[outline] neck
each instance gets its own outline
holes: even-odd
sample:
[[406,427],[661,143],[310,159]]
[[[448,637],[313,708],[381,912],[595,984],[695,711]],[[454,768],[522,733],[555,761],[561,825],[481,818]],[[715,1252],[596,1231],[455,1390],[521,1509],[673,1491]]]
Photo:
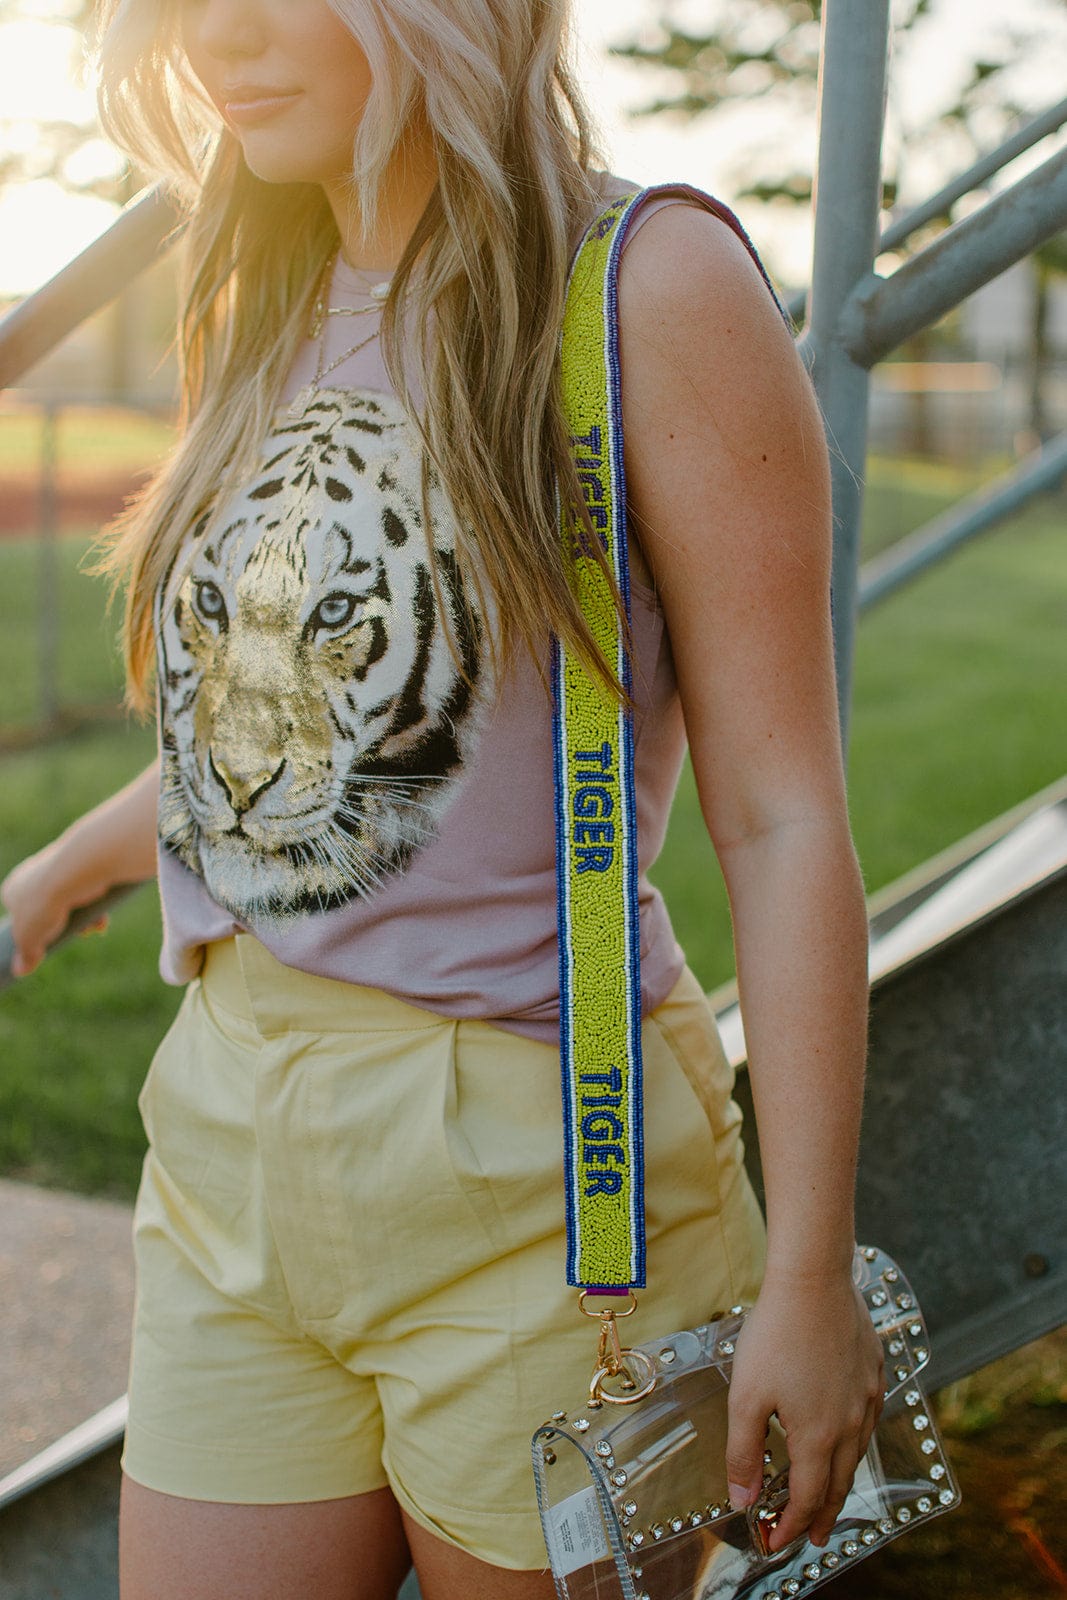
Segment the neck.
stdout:
[[413,118],[401,142],[394,151],[381,183],[377,216],[370,236],[365,240],[361,237],[359,199],[349,183],[343,180],[330,180],[323,187],[337,223],[343,259],[353,267],[386,275],[395,270],[436,185],[438,173],[429,127],[422,118]]

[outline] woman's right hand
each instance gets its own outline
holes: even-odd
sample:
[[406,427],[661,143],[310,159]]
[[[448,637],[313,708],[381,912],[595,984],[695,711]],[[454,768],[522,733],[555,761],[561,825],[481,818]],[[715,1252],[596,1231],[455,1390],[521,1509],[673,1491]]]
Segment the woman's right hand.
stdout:
[[9,914],[15,951],[11,965],[12,976],[23,977],[33,971],[67,926],[72,913],[101,899],[114,886],[147,880],[156,872],[156,820],[159,774],[158,763],[153,763],[128,785],[72,824],[61,836],[18,864],[0,884],[0,901]]
[[64,835],[17,865],[0,884],[0,900],[10,917],[15,950],[11,966],[12,976],[25,977],[38,966],[50,947],[64,931],[73,911],[100,898],[108,886],[95,881],[85,870],[91,863],[80,859],[70,835]]

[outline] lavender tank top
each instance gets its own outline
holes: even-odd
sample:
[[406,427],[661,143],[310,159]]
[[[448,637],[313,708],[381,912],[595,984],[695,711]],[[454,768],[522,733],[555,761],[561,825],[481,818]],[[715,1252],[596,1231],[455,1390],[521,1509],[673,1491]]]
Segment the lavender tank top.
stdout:
[[[435,558],[427,557],[419,490],[420,437],[389,382],[376,339],[337,365],[302,412],[287,407],[314,375],[316,350],[307,344],[289,374],[253,480],[232,495],[216,533],[185,576],[163,588],[156,609],[161,767],[159,869],[164,931],[160,968],[164,980],[181,985],[199,973],[205,943],[250,930],[282,962],[300,970],[382,989],[441,1015],[476,1019],[554,1044],[558,1040],[559,1006],[550,700],[533,659],[521,653],[499,683],[493,681],[484,632],[459,628],[462,594],[449,508],[434,476],[430,499]],[[685,749],[684,726],[668,637],[655,593],[632,581],[642,1003],[646,1012],[665,1000],[685,963],[662,898],[646,876],[661,848]],[[373,309],[379,273],[353,268],[339,258],[327,304]],[[374,329],[376,311],[327,318],[326,366]],[[623,248],[656,208],[673,203],[707,204],[698,191],[684,186],[642,203]],[[607,174],[605,201],[639,186]],[[453,621],[454,649],[450,651],[442,611]]]

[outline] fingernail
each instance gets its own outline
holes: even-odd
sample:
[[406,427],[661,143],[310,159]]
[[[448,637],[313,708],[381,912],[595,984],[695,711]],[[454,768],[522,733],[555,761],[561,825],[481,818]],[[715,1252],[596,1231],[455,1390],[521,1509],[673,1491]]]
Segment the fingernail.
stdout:
[[757,1497],[756,1492],[750,1488],[743,1487],[730,1482],[728,1487],[731,1503],[738,1508],[745,1507],[754,1502]]

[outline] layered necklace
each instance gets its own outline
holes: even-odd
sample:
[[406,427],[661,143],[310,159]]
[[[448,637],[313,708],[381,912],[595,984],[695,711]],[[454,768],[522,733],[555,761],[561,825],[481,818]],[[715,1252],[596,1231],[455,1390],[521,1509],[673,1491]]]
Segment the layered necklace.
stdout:
[[308,337],[319,342],[317,361],[313,377],[295,395],[288,408],[289,419],[296,421],[302,418],[325,377],[350,357],[366,346],[378,336],[378,327],[326,365],[325,360],[327,319],[331,316],[359,316],[379,311],[389,291],[391,280],[387,279],[373,285],[368,292],[373,298],[371,304],[359,307],[327,306],[328,290],[338,252],[334,251],[324,267],[313,307]]

